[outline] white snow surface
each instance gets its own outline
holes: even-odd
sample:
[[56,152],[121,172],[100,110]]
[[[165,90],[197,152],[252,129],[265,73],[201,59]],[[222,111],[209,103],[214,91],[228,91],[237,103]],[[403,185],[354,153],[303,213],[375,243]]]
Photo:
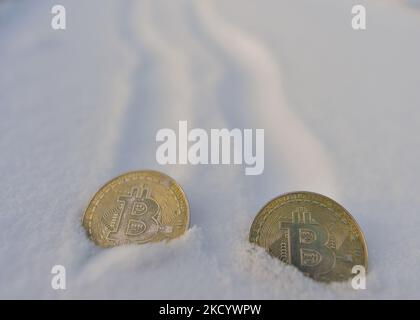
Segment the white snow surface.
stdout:
[[[420,298],[420,86],[420,2],[395,0],[258,0],[173,1],[61,0],[67,11],[67,31],[55,31],[50,27],[51,8],[57,1],[2,0],[0,4],[0,298],[82,299],[95,298],[243,299]],[[357,220],[365,233],[369,250],[369,270],[366,290],[356,291],[347,283],[329,285],[317,283],[248,244],[248,231],[255,215],[267,201],[280,194],[295,190],[309,190],[331,196],[345,206]],[[87,237],[81,223],[83,212],[92,196],[107,181],[125,171],[155,169],[168,173],[183,186],[191,205],[191,226],[184,236],[171,242],[104,249],[95,246]],[[177,128],[178,120],[187,120],[190,128],[265,128],[265,170],[261,176],[245,176],[242,166],[191,165],[161,166],[155,161],[157,131],[162,128]],[[367,31],[354,31],[351,27],[351,6],[360,3],[367,7]],[[65,265],[67,273],[67,290],[57,292],[51,288],[51,267],[57,264]]]

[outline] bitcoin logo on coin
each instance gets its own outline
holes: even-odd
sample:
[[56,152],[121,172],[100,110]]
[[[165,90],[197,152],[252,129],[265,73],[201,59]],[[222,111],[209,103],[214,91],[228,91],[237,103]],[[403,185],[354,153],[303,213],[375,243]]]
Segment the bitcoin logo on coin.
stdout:
[[343,207],[331,199],[315,193],[305,192],[296,192],[286,194],[274,199],[264,206],[255,219],[251,227],[249,241],[265,248],[269,254],[288,264],[294,265],[306,275],[316,280],[328,282],[333,281],[345,281],[352,277],[352,268],[356,265],[361,265],[367,268],[367,247],[362,231],[353,218]]
[[108,247],[125,244],[140,244],[173,239],[183,234],[189,226],[189,207],[187,199],[181,188],[173,179],[166,175],[155,171],[137,171],[122,175],[110,181],[96,193],[85,212],[83,219],[83,224],[92,240],[97,244],[104,247]]

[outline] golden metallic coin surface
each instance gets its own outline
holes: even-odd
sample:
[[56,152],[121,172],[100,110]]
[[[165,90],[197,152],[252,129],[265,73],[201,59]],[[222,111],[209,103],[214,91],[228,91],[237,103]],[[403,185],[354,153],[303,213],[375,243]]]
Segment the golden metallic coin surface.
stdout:
[[98,191],[90,202],[83,217],[83,225],[87,231],[90,238],[99,246],[108,247],[125,244],[141,244],[173,239],[183,234],[189,226],[189,208],[188,201],[183,191],[176,181],[165,174],[155,171],[136,171],[124,174],[110,181]]
[[352,268],[357,265],[363,266],[367,272],[368,253],[364,235],[354,218],[339,204],[326,196],[309,192],[294,192],[279,196],[265,205],[257,215],[251,227],[249,241],[266,249],[269,254],[288,264],[294,265],[306,275],[316,280],[325,282],[336,281],[345,281],[355,276],[352,272]]

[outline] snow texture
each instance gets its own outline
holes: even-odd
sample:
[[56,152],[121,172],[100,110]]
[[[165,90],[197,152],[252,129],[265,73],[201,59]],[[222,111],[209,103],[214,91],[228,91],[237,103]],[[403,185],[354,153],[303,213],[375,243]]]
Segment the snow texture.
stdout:
[[[420,2],[413,0],[357,0],[173,1],[61,0],[67,11],[67,31],[54,31],[50,26],[52,1],[3,1],[0,6],[0,298],[93,298],[222,298],[312,299],[317,298],[420,298],[420,214],[420,89]],[[248,230],[257,212],[271,198],[292,190],[309,190],[331,196],[344,205],[358,221],[366,236],[369,249],[369,271],[366,291],[356,291],[347,283],[326,285],[317,283],[248,244]],[[184,236],[167,244],[163,243],[102,249],[89,241],[81,224],[81,217],[91,197],[106,181],[123,172],[147,168],[167,172],[183,186],[191,205],[191,228]],[[242,166],[159,166],[155,159],[157,131],[162,128],[177,129],[178,120],[187,120],[190,128],[265,128],[265,172],[260,176],[245,176]],[[351,6],[365,4],[368,13],[366,32],[351,29]],[[67,290],[57,292],[51,288],[51,267],[57,264],[65,265],[67,273]]]

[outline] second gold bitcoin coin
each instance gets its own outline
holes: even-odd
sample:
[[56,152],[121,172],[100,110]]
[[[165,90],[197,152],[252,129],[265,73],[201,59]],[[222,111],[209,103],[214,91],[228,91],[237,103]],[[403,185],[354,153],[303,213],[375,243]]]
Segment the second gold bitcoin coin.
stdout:
[[265,248],[269,254],[288,264],[294,265],[305,274],[316,280],[328,282],[333,281],[343,281],[353,277],[352,268],[357,265],[367,268],[367,248],[364,236],[356,221],[341,205],[329,198],[319,194],[308,192],[293,192],[277,197],[264,206],[256,217],[252,225],[249,238],[250,242]]
[[173,239],[180,236],[187,230],[189,223],[189,207],[187,199],[183,191],[176,181],[164,174],[156,171],[135,171],[120,176],[110,181],[96,193],[85,212],[83,219],[83,225],[87,231],[90,238],[98,245],[108,247],[125,244],[141,244]]

